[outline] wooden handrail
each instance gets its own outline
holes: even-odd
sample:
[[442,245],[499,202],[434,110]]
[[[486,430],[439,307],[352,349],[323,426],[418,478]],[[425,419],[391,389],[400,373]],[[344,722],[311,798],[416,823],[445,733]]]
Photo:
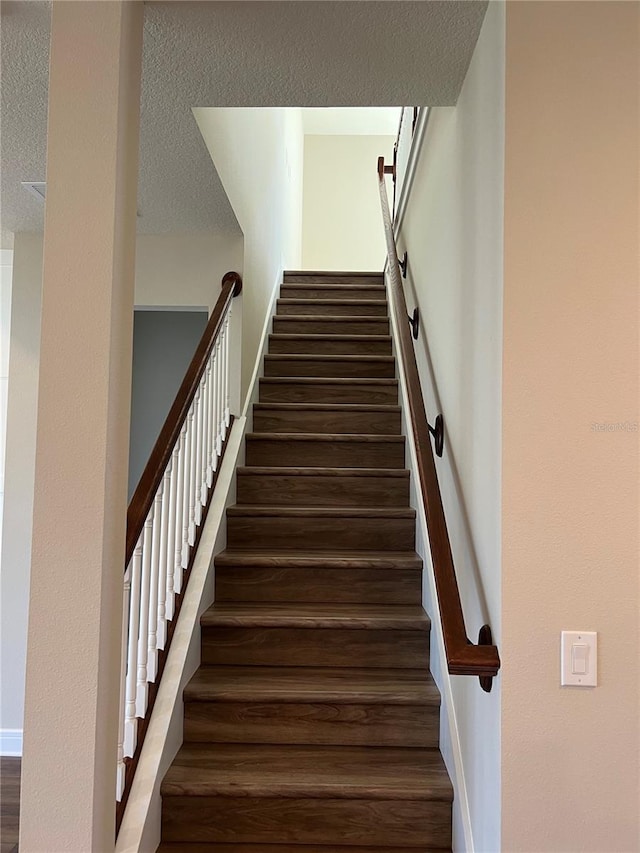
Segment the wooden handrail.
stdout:
[[229,272],[224,275],[221,285],[221,291],[204,332],[182,382],[130,502],[127,514],[126,551],[125,568],[129,565],[148,514],[195,395],[216,339],[222,327],[229,302],[242,291],[242,277],[236,272]]
[[399,338],[398,345],[405,374],[408,404],[417,458],[419,484],[426,515],[427,528],[448,669],[450,674],[478,676],[483,689],[490,690],[492,679],[501,667],[497,646],[492,644],[489,625],[481,627],[478,644],[472,643],[467,637],[461,601],[431,443],[428,423],[415,354],[407,319],[407,311],[384,179],[389,167],[384,166],[384,157],[378,158],[378,179],[387,250],[392,308],[396,318]]

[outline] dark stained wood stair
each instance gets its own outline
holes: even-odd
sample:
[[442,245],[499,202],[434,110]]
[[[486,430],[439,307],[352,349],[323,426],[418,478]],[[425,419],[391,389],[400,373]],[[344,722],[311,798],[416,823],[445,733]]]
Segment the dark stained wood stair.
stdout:
[[280,293],[251,432],[246,435],[245,464],[237,469],[237,503],[227,510],[227,547],[215,560],[216,602],[202,617],[202,665],[185,689],[184,743],[162,782],[162,845],[164,853],[423,853],[451,850],[452,787],[438,748],[441,698],[429,672],[429,620],[422,607],[422,563],[415,551],[415,513],[409,504],[409,479],[382,275],[375,274],[287,273]]

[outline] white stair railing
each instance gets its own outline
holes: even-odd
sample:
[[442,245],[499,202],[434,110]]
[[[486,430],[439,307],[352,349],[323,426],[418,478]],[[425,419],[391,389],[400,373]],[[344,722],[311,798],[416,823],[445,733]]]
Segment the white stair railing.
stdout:
[[231,421],[230,404],[230,340],[233,297],[241,293],[242,281],[238,273],[226,273],[219,298],[129,506],[127,520],[126,568],[124,573],[119,735],[117,751],[117,798],[119,819],[135,770],[135,758],[141,746],[139,724],[151,713],[150,700],[161,671],[161,653],[166,651],[177,612],[177,598],[182,592],[205,518]]

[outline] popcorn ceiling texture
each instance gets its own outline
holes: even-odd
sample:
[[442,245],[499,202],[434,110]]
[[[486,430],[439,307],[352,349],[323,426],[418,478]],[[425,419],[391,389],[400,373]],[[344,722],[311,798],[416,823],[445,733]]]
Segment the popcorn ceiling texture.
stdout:
[[[238,225],[190,109],[195,106],[288,106],[455,105],[486,10],[486,2],[448,0],[429,2],[338,0],[331,2],[237,2],[148,2],[145,6],[138,229],[142,233],[189,232],[211,230],[238,232]],[[0,203],[2,211],[3,246],[12,232],[42,230],[43,206],[20,187],[21,180],[44,180],[50,4],[42,2],[2,2],[2,174]]]

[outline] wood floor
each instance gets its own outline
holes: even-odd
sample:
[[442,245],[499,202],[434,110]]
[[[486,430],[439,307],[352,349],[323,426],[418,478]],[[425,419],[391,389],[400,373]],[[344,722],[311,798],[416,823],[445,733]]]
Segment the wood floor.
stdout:
[[246,436],[246,463],[237,471],[237,504],[227,511],[227,549],[216,558],[216,603],[202,617],[202,665],[185,690],[184,743],[162,784],[162,845],[164,853],[414,853],[451,850],[452,788],[438,748],[440,697],[428,671],[430,622],[421,605],[422,564],[415,550],[415,514],[409,504],[409,483],[384,285],[381,275],[285,274],[251,430]]
[[15,853],[18,849],[19,817],[20,787],[21,759],[12,757],[0,757],[0,853]]

